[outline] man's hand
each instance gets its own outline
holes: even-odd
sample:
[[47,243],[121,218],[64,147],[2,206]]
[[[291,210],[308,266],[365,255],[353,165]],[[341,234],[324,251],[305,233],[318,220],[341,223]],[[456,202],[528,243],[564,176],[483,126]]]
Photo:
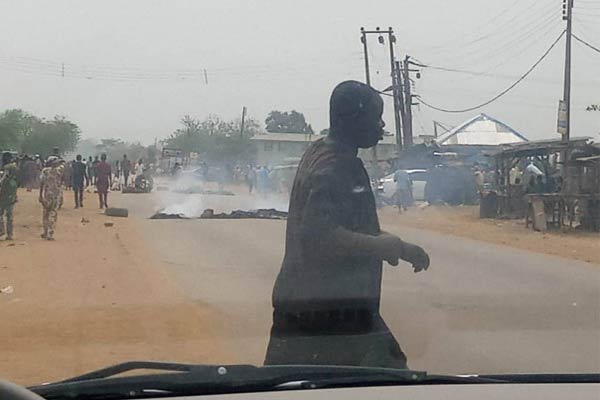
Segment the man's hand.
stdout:
[[407,242],[403,242],[403,253],[401,256],[402,259],[412,264],[415,273],[428,269],[430,262],[429,256],[420,246],[412,244]]
[[375,253],[391,265],[396,266],[400,258],[412,264],[415,272],[419,272],[428,268],[430,262],[429,257],[425,251],[419,246],[403,241],[398,237],[388,233],[384,232],[375,238]]

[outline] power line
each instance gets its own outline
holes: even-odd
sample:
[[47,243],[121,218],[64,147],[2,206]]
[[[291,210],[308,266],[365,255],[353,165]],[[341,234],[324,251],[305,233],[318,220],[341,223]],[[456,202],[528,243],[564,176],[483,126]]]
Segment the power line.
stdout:
[[428,107],[438,111],[450,113],[460,113],[472,111],[485,106],[497,100],[509,92],[520,83],[542,62],[555,46],[559,41],[565,33],[565,29],[561,33],[551,45],[537,61],[516,81],[507,88],[489,100],[483,103],[476,106],[458,110],[454,110],[446,109],[434,106],[426,102],[419,96],[419,101]]
[[578,35],[572,34],[573,39],[574,38],[579,42],[597,52],[600,53],[600,49],[599,48],[594,46],[582,39],[577,36]]
[[[551,6],[548,2],[532,1],[523,10],[517,11],[516,15],[505,20],[497,20],[492,23],[486,24],[492,29],[473,40],[463,43],[459,40],[455,40],[445,46],[441,51],[444,54],[446,49],[449,53],[441,57],[436,61],[447,61],[450,59],[463,58],[471,58],[475,55],[481,56],[482,51],[489,51],[490,47],[486,39],[494,38],[497,43],[503,43],[512,41],[515,37],[523,34],[523,31],[531,30],[532,25],[543,24],[549,20],[552,20],[552,15],[558,13],[558,10]],[[491,57],[488,55],[483,59],[487,60]],[[528,4],[523,2],[518,3]]]

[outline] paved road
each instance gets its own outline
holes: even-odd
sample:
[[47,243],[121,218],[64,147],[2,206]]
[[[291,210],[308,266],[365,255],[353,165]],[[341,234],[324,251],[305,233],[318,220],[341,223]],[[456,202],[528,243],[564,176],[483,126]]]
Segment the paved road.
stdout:
[[[600,371],[600,266],[503,247],[457,237],[412,229],[398,229],[382,220],[383,228],[427,248],[431,254],[432,266],[426,273],[414,274],[407,265],[385,268],[383,285],[382,314],[408,356],[409,367],[442,373],[553,372]],[[219,309],[224,317],[221,330],[238,354],[240,362],[262,363],[271,321],[270,293],[283,253],[284,221],[235,220],[147,220],[155,205],[167,202],[226,211],[244,205],[246,197],[200,196],[177,197],[156,193],[152,195],[131,195],[118,199],[130,207],[133,217],[138,218],[147,238],[187,294],[198,302],[207,303]]]

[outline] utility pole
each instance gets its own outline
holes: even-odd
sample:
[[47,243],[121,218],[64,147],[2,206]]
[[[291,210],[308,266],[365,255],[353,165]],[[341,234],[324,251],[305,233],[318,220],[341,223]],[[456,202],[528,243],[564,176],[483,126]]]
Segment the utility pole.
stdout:
[[[388,34],[390,58],[390,72],[392,80],[392,86],[394,102],[394,117],[397,148],[400,152],[402,148],[402,124],[400,114],[402,109],[399,102],[401,95],[400,83],[397,74],[396,62],[394,52],[394,45],[397,41],[391,26],[387,30],[382,30],[378,27],[373,31],[368,31],[363,27],[361,27],[361,41],[363,45],[364,58],[365,62],[365,73],[367,85],[371,86],[368,55],[367,34],[374,34],[378,35],[378,42],[382,44],[386,43],[383,34]],[[373,159],[376,164],[377,161],[377,146],[373,146]]]
[[570,102],[571,96],[571,59],[572,25],[572,18],[573,0],[563,0],[563,20],[567,21],[566,33],[565,42],[566,40],[565,51],[564,84],[563,95],[563,99],[566,109],[566,129],[562,138],[564,143],[569,143],[570,137],[570,112],[571,106]]
[[368,52],[367,41],[366,32],[364,28],[365,27],[361,27],[361,41],[363,45],[364,58],[365,66],[365,80],[366,84],[370,86],[370,74],[369,65]]
[[394,46],[396,39],[392,27],[388,27],[388,35],[390,58],[390,67],[392,80],[393,98],[395,128],[395,133],[398,156],[402,150],[402,135],[401,130],[403,125],[400,118],[399,99],[401,96],[401,91],[396,70],[397,72],[397,65],[394,54]]
[[407,54],[403,62],[403,83],[404,95],[405,115],[405,119],[403,127],[404,133],[404,145],[407,149],[412,145],[413,141],[412,122],[412,102],[411,87],[409,71],[409,62],[410,58]]
[[246,106],[243,106],[242,111],[241,122],[240,133],[240,137],[244,138],[243,137],[244,130],[245,124],[245,119],[247,110]]
[[406,137],[406,132],[405,128],[406,124],[406,118],[405,111],[406,109],[403,92],[403,87],[402,68],[399,61],[395,61],[394,66],[395,64],[394,72],[395,82],[394,86],[395,88],[394,97],[395,104],[397,104],[398,111],[402,133],[402,134],[397,133],[397,149],[399,155],[403,148],[402,141],[402,137]]
[[[363,45],[364,58],[365,66],[365,81],[368,86],[371,86],[370,77],[369,63],[368,54],[367,35],[367,31],[365,31],[364,27],[361,27],[361,41]],[[372,147],[372,162],[374,166],[377,165],[378,160],[377,151],[377,144]]]

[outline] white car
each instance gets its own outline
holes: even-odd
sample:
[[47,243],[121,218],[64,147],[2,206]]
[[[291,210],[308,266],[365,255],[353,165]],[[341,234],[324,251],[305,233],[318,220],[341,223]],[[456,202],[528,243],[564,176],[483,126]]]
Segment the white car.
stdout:
[[[405,170],[409,175],[413,184],[413,199],[416,201],[425,201],[425,188],[427,181],[427,169],[409,169]],[[390,201],[396,190],[396,184],[394,181],[394,173],[392,173],[380,179],[378,187],[379,195]]]

